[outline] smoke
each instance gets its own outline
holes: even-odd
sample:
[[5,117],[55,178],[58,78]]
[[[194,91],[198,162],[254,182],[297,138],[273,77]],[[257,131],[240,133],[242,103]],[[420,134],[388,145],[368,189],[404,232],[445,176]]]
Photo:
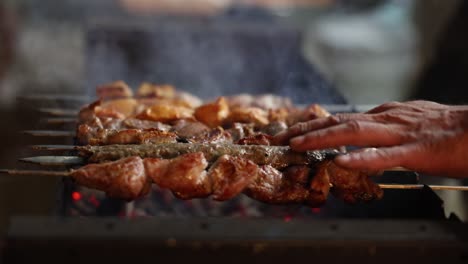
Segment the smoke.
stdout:
[[334,89],[301,55],[301,36],[298,30],[275,22],[244,19],[218,18],[207,19],[183,18],[162,18],[123,24],[113,20],[96,23],[88,28],[86,44],[87,48],[87,86],[92,94],[95,86],[104,83],[119,79],[126,80],[132,87],[136,87],[143,81],[171,84],[178,88],[195,94],[203,98],[208,99],[223,95],[242,93],[260,94],[265,93],[273,93],[290,97],[297,103],[319,102],[324,103],[342,103],[343,99]]

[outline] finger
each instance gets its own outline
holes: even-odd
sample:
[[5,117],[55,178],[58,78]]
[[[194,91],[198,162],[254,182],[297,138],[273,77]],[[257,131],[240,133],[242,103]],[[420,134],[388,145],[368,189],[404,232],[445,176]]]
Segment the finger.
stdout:
[[277,134],[273,137],[273,143],[280,145],[287,145],[290,138],[318,129],[336,124],[340,121],[331,117],[325,118],[320,118],[305,122],[298,123],[292,126],[286,130],[281,132]]
[[320,118],[312,120],[306,122],[298,123],[292,126],[288,129],[279,133],[273,137],[273,142],[277,145],[287,145],[290,139],[297,136],[316,130],[332,126],[352,120],[367,120],[371,121],[372,117],[364,114],[346,113],[342,114],[338,114],[324,118]]
[[400,146],[372,149],[367,151],[352,152],[348,154],[342,155],[335,158],[336,164],[343,167],[351,169],[365,170],[372,171],[378,171],[388,169],[394,167],[401,166],[405,168],[406,160],[411,159],[415,148],[410,145],[404,145]]
[[384,112],[390,110],[390,109],[399,108],[403,106],[403,103],[397,102],[389,102],[382,104],[366,112],[368,114],[372,114]]
[[299,151],[303,151],[315,149],[335,148],[336,147],[349,145],[356,146],[385,146],[398,145],[406,142],[408,138],[401,126],[397,125],[389,125],[371,122],[351,120],[349,122],[331,127],[310,132],[302,136],[295,137],[290,140],[290,145],[293,150]]

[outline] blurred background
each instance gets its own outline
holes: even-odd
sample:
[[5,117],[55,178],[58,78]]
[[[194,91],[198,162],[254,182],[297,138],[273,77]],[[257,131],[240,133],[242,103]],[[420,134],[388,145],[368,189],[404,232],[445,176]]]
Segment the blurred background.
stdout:
[[[39,117],[34,105],[17,98],[26,95],[55,94],[92,95],[97,84],[121,78],[134,87],[143,81],[172,84],[205,98],[229,93],[248,92],[272,92],[292,97],[296,103],[325,103],[376,104],[394,100],[426,99],[453,104],[468,103],[466,84],[468,80],[468,2],[456,0],[288,0],[25,0],[1,0],[0,5],[0,115],[2,119],[0,158],[0,168],[20,168],[16,158],[28,155],[26,145],[41,141],[17,133],[22,130],[38,128]],[[50,215],[54,209],[58,180],[50,178],[14,177],[1,175],[0,180],[0,231],[5,231],[10,215]],[[461,219],[468,220],[467,203],[461,192],[439,192],[445,202],[447,212],[455,212]],[[425,183],[442,183],[438,178],[422,177]],[[444,180],[444,184],[463,184],[456,180]]]

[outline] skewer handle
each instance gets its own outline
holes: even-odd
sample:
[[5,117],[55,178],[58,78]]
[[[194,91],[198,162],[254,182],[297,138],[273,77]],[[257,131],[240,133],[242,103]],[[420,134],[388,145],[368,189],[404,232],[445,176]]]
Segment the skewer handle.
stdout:
[[[407,190],[416,189],[420,189],[425,188],[423,187],[427,185],[419,184],[379,184],[379,187],[383,189],[400,189]],[[464,191],[468,191],[468,186],[459,186],[439,185],[428,185],[426,186],[430,188],[433,190],[449,190]]]

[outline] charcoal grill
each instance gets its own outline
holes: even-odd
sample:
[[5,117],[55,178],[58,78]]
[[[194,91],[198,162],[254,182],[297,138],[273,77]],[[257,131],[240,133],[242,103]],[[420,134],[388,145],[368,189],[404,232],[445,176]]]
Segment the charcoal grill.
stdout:
[[[142,259],[177,262],[199,260],[210,263],[214,262],[235,263],[241,261],[265,263],[277,263],[307,261],[342,262],[351,260],[366,263],[423,262],[432,263],[463,263],[468,261],[468,226],[453,215],[445,216],[442,200],[428,187],[411,190],[386,190],[384,199],[366,204],[347,205],[331,197],[323,208],[312,208],[301,206],[271,206],[255,202],[245,197],[239,197],[231,201],[220,203],[207,200],[179,201],[171,193],[155,188],[149,197],[130,203],[105,197],[101,192],[79,187],[65,177],[58,188],[56,216],[41,218],[12,218],[4,252],[6,263],[57,260],[71,262],[107,261],[111,260],[132,261],[137,254]],[[266,83],[276,94],[293,95],[296,103],[307,103],[296,91],[310,91],[315,102],[329,104],[332,111],[359,110],[359,106],[347,105],[343,97],[298,55],[300,35],[292,29],[283,29],[278,32],[264,31],[266,24],[252,24],[247,35],[237,23],[217,21],[215,28],[205,20],[166,22],[159,26],[130,27],[100,22],[90,26],[88,36],[88,58],[91,77],[87,79],[91,87],[99,82],[126,77],[132,82],[139,80],[155,81],[159,78],[170,83],[177,74],[177,68],[158,68],[152,76],[150,65],[165,65],[176,57],[161,57],[162,51],[151,53],[148,49],[173,47],[167,43],[157,46],[157,44],[173,37],[171,29],[191,29],[184,41],[198,42],[201,37],[213,38],[219,45],[236,38],[245,45],[288,42],[288,46],[269,47],[272,53],[285,48],[290,59],[272,63],[265,59],[258,70],[266,71],[265,65],[273,65],[279,77]],[[74,127],[64,121],[64,116],[72,116],[78,107],[90,97],[59,96],[34,98],[29,96],[22,99],[41,107],[49,107],[51,101],[62,109],[41,109],[49,115],[46,127],[68,131]],[[382,183],[418,184],[418,175],[413,172],[387,172],[376,180]],[[105,67],[115,59],[113,49],[120,49],[123,53],[120,68]],[[252,79],[246,78],[242,85],[252,94],[251,86],[260,85],[257,71]],[[195,72],[175,81],[182,87],[187,87]],[[256,52],[244,51],[249,63],[255,62]],[[144,65],[134,71],[128,69],[133,65]],[[272,54],[260,53],[263,59]]]

